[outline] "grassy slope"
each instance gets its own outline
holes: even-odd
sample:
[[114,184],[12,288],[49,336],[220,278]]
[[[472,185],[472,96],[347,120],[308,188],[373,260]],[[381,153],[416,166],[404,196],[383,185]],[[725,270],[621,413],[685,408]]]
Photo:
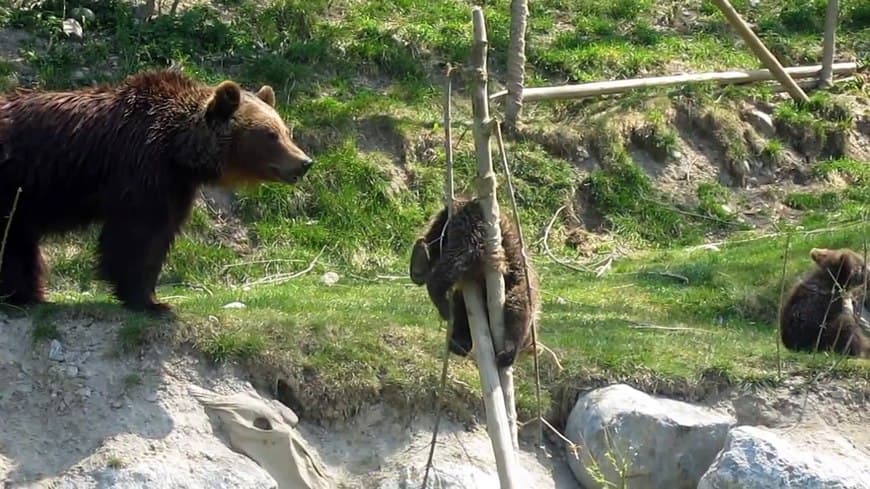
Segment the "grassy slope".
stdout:
[[[48,2],[39,10],[0,9],[0,22],[32,34],[22,50],[25,66],[0,60],[0,75],[22,76],[51,89],[113,78],[176,59],[190,72],[211,82],[230,76],[253,86],[270,82],[277,90],[282,114],[295,125],[298,139],[318,157],[318,168],[296,188],[271,185],[240,193],[239,214],[255,246],[244,256],[217,242],[208,216],[200,209],[170,257],[159,292],[180,307],[179,335],[219,361],[236,357],[287,379],[296,401],[328,409],[311,415],[343,415],[375,395],[425,405],[436,383],[443,331],[423,291],[404,280],[374,279],[378,273],[404,276],[409,243],[441,199],[440,79],[433,68],[441,62],[460,64],[466,59],[470,28],[469,2],[403,0],[361,2],[316,0],[257,3],[239,0],[215,4],[219,11],[199,8],[144,24],[135,22],[127,5],[114,2],[67,2],[70,9],[80,4],[94,9],[96,20],[85,25],[86,38],[81,44],[65,41],[60,27],[61,2]],[[624,138],[608,118],[591,118],[606,105],[624,113],[643,112],[655,144],[670,149],[674,132],[664,110],[650,104],[661,92],[638,94],[606,102],[553,103],[527,109],[529,124],[544,126],[557,119],[590,122],[592,147],[604,166],[588,176],[531,140],[510,145],[523,223],[530,241],[537,240],[555,210],[586,190],[619,239],[606,242],[599,252],[629,244],[635,250],[602,278],[557,267],[544,257],[539,240],[530,249],[543,275],[545,304],[540,338],[560,355],[566,370],[560,373],[543,356],[544,380],[553,393],[598,378],[623,378],[658,388],[703,386],[706,381],[772,381],[776,372],[775,321],[784,236],[719,246],[721,251],[685,250],[713,233],[736,239],[742,226],[720,208],[732,191],[710,182],[699,188],[697,206],[678,209],[631,161]],[[707,1],[691,3],[692,22],[681,28],[682,1],[533,1],[529,53],[531,85],[680,71],[758,66]],[[860,246],[868,229],[860,222],[870,201],[870,182],[863,162],[840,160],[817,165],[817,174],[842,174],[851,186],[845,193],[795,193],[784,197],[791,206],[804,209],[804,230],[839,225],[833,234],[793,234],[789,278],[807,267],[810,246]],[[116,308],[99,305],[107,296],[91,273],[93,241],[89,235],[52,242],[52,298],[79,306],[50,306],[37,311],[37,338],[51,336],[56,313],[118,315]],[[754,10],[737,1],[775,52],[789,64],[818,61],[818,35],[824,1],[808,10],[785,1],[767,0]],[[841,1],[843,22],[839,49],[867,60],[870,16],[866,1]],[[762,88],[720,91],[704,88],[668,92],[673,97],[724,108],[745,98],[771,99]],[[486,2],[495,76],[507,44],[508,1]],[[453,368],[454,411],[467,411],[476,390],[476,375],[469,361]],[[303,269],[322,250],[312,272],[282,285],[245,286],[260,277]],[[777,117],[811,126],[824,110],[781,104]],[[831,367],[833,360],[784,353],[789,373]],[[457,152],[457,180],[467,183],[474,167],[468,134]],[[123,344],[134,347],[150,322],[124,314]],[[531,406],[530,361],[523,361],[519,373],[523,413]],[[558,222],[549,246],[563,257],[576,252],[565,244],[566,223]],[[868,378],[866,361],[837,363],[837,371]],[[317,279],[325,271],[339,271],[342,281],[329,288]],[[457,99],[458,122],[469,119],[467,99]],[[243,311],[220,308],[235,299],[248,305]],[[745,156],[740,148],[725,148],[726,158]],[[691,330],[667,331],[649,326],[685,326]],[[836,114],[827,125],[849,124]]]

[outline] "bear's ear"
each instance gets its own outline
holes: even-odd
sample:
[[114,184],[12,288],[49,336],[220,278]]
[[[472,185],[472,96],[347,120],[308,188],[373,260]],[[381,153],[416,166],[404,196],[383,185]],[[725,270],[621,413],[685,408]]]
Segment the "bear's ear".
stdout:
[[272,87],[268,85],[263,85],[260,89],[256,94],[262,101],[273,107],[275,106],[276,100],[274,91]]
[[210,115],[225,118],[232,116],[239,107],[241,99],[241,88],[235,82],[227,80],[219,84],[215,89],[213,96],[209,102],[207,110]]
[[420,238],[415,243],[411,254],[410,267],[410,277],[413,283],[417,285],[421,285],[425,283],[428,277],[430,269],[430,257],[428,247],[424,238]]

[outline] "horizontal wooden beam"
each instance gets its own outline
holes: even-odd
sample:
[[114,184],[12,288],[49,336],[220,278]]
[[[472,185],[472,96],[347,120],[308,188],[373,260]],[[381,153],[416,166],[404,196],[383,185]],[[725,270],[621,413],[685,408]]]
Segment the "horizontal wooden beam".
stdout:
[[[767,68],[758,70],[742,70],[675,75],[634,79],[594,82],[574,85],[523,88],[523,101],[528,102],[563,99],[575,99],[605,95],[618,94],[637,89],[709,82],[724,84],[739,84],[775,80],[775,76]],[[822,70],[822,65],[812,65],[785,68],[786,72],[794,79],[817,77]],[[832,70],[835,75],[851,74],[857,70],[857,63],[853,62],[834,63]],[[489,95],[491,100],[496,100],[505,96],[506,90]]]

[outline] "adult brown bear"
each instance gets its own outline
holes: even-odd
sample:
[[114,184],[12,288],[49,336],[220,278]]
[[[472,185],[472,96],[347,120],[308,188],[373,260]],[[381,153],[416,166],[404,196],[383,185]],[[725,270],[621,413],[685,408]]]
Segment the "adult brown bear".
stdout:
[[[532,328],[535,327],[540,307],[537,275],[530,264],[528,269],[530,290],[527,283],[518,233],[510,220],[501,215],[500,225],[504,255],[499,257],[488,257],[485,248],[485,222],[479,200],[457,200],[455,213],[448,223],[446,206],[431,220],[425,234],[416,241],[413,248],[409,269],[410,278],[417,285],[426,284],[430,299],[443,319],[448,320],[453,316],[453,330],[449,348],[455,355],[464,356],[472,349],[473,343],[464,298],[459,286],[465,281],[480,284],[485,298],[485,269],[492,268],[502,273],[505,286],[504,323],[506,333],[504,350],[496,351],[498,367],[511,366],[520,352],[530,349]],[[448,297],[452,298],[452,312]]]
[[780,314],[780,327],[782,344],[790,350],[801,351],[830,350],[852,356],[870,358],[870,340],[864,332],[854,311],[853,296],[856,290],[864,285],[868,279],[867,268],[861,255],[849,249],[815,249],[811,250],[810,255],[816,266],[814,270],[799,282],[792,290],[783,305]]
[[0,97],[0,230],[6,226],[18,188],[22,191],[9,230],[0,272],[0,301],[23,306],[44,301],[42,277],[44,265],[39,248],[40,237],[50,233],[63,233],[94,223],[103,223],[98,245],[100,277],[110,283],[117,298],[130,310],[158,312],[170,309],[155,299],[155,285],[171,243],[188,216],[198,188],[205,183],[231,187],[246,183],[273,181],[292,183],[303,177],[314,161],[293,143],[288,129],[274,108],[275,95],[271,87],[263,86],[256,94],[242,89],[234,81],[225,81],[213,87],[194,80],[176,71],[149,71],[130,76],[118,85],[63,92],[23,91]]

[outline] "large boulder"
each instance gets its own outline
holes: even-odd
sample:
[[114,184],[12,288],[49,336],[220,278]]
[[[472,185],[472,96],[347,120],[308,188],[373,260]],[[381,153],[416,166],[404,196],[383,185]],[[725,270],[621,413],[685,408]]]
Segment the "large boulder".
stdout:
[[826,440],[817,446],[791,441],[784,436],[768,429],[750,426],[741,426],[730,430],[724,447],[698,485],[698,489],[768,489],[789,488],[812,489],[870,489],[870,459],[841,438]]
[[579,446],[576,456],[568,453],[569,464],[579,482],[588,489],[606,487],[606,483],[631,489],[655,489],[659,488],[680,489],[695,489],[700,478],[710,465],[723,445],[727,432],[736,422],[730,415],[672,400],[654,397],[625,385],[619,384],[594,390],[579,398],[567,421],[566,436]]

